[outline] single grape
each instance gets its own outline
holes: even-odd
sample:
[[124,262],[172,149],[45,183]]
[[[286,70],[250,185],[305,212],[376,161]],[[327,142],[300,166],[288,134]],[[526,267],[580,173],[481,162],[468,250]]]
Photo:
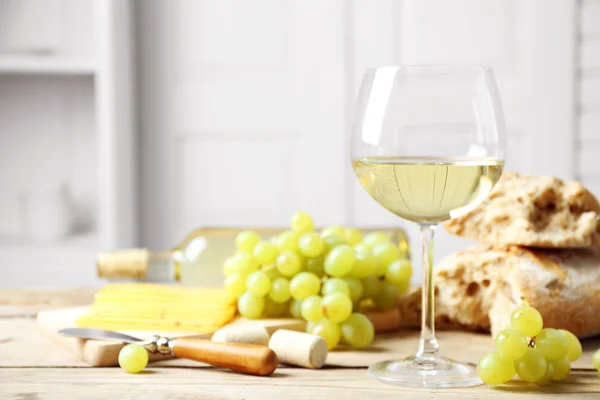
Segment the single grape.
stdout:
[[363,243],[372,247],[373,247],[378,244],[388,242],[392,243],[391,242],[391,238],[382,232],[371,232],[364,237],[362,243]]
[[323,277],[325,273],[324,268],[324,256],[322,255],[317,257],[311,258],[304,258],[304,271],[312,273],[319,277]]
[[252,319],[256,319],[260,318],[263,313],[265,306],[265,301],[263,297],[257,297],[248,292],[243,293],[238,300],[238,310],[241,316],[247,318]]
[[274,280],[273,279],[269,293],[270,299],[277,303],[284,303],[288,301],[291,297],[290,288],[290,283],[288,279],[284,278],[278,278]]
[[522,380],[529,382],[536,382],[543,378],[546,372],[547,366],[547,361],[537,349],[526,347],[524,355],[515,361],[515,368],[518,375]]
[[348,276],[343,279],[349,289],[349,294],[351,299],[353,303],[358,302],[362,298],[363,292],[363,287],[361,281],[357,278]]
[[283,252],[287,251],[298,252],[298,247],[297,243],[299,235],[298,233],[291,231],[284,231],[277,237],[277,241],[276,245],[278,248],[279,252]]
[[244,252],[251,253],[256,245],[262,240],[260,236],[255,232],[251,231],[243,231],[237,235],[235,240],[236,248],[240,251]]
[[276,263],[277,269],[282,275],[287,277],[291,277],[295,275],[301,271],[302,267],[302,260],[300,256],[295,252],[290,250],[286,250],[279,255],[276,259]]
[[495,338],[496,350],[499,353],[513,360],[519,359],[526,354],[528,347],[528,340],[521,332],[513,328],[506,328],[498,333]]
[[559,381],[565,379],[569,375],[571,368],[568,358],[566,356],[559,359],[549,360],[550,365],[551,364],[554,371],[553,380]]
[[257,297],[262,297],[266,295],[270,291],[271,287],[271,281],[268,276],[263,271],[257,271],[250,274],[246,280],[246,287],[248,292]]
[[321,303],[323,315],[329,320],[338,324],[348,318],[352,311],[353,306],[350,297],[346,294],[337,292],[324,296]]
[[345,229],[341,226],[337,225],[333,225],[326,228],[321,231],[321,236],[324,238],[331,235],[336,235],[342,237],[345,241]]
[[331,250],[340,245],[346,245],[347,243],[346,239],[343,237],[339,235],[334,234],[330,234],[330,235],[324,237],[325,247],[324,254],[327,255]]
[[375,298],[375,304],[378,309],[383,310],[389,310],[395,308],[397,305],[398,292],[395,286],[387,282],[382,282],[380,288],[379,292]]
[[369,298],[375,300],[380,291],[382,282],[374,275],[370,275],[362,279],[361,282],[363,286],[363,298]]
[[314,232],[305,233],[300,236],[298,240],[298,246],[300,251],[304,256],[309,257],[316,257],[323,253],[325,249],[325,243],[323,239],[318,234]]
[[370,250],[364,248],[356,249],[355,247],[355,262],[350,274],[351,275],[358,278],[364,278],[374,273],[378,267],[378,259],[374,256]]
[[314,225],[312,217],[308,214],[304,212],[297,212],[292,216],[291,221],[291,229],[292,231],[300,234],[314,231]]
[[352,313],[341,325],[341,330],[343,341],[356,348],[364,348],[370,345],[373,341],[375,332],[373,325],[369,319],[360,313]]
[[341,245],[336,247],[326,256],[324,265],[325,271],[328,275],[340,278],[348,275],[353,268],[356,260],[354,251],[349,245]]
[[263,314],[265,317],[272,318],[278,318],[282,317],[286,315],[289,309],[289,304],[286,302],[279,303],[274,301],[268,297],[264,297],[265,303]]
[[327,319],[323,319],[317,323],[312,326],[310,331],[308,331],[309,333],[320,336],[326,341],[329,350],[331,350],[337,346],[340,341],[341,337],[341,330],[338,324],[331,321]]
[[552,364],[553,363],[547,362],[547,365],[545,375],[539,380],[535,382],[540,385],[544,385],[549,383],[553,380],[554,374],[554,370]]
[[344,231],[344,236],[350,246],[354,246],[358,244],[362,241],[362,234],[360,230],[356,228],[345,228]]
[[224,282],[224,287],[226,292],[232,296],[238,298],[242,295],[245,290],[245,281],[242,276],[238,273],[234,273],[226,278]]
[[278,253],[277,247],[274,244],[267,241],[260,241],[254,248],[252,254],[253,258],[261,265],[269,265],[275,263]]
[[234,257],[232,256],[226,259],[223,265],[223,272],[226,277],[227,277],[237,272],[235,266],[234,261]]
[[530,306],[520,306],[513,311],[511,315],[511,323],[512,327],[518,330],[527,337],[533,337],[538,335],[542,331],[543,325],[543,320],[541,314],[534,308]]
[[379,267],[378,271],[383,269],[383,273],[375,273],[379,276],[384,275],[387,271],[389,266],[394,260],[398,259],[400,254],[399,249],[395,245],[390,242],[383,242],[385,243],[380,243],[374,246],[372,251],[374,256],[378,259],[379,263]]
[[574,334],[569,331],[560,329],[559,332],[564,336],[565,336],[568,342],[568,346],[567,357],[570,362],[574,362],[581,356],[582,352],[582,346],[578,338]]
[[132,374],[141,372],[147,365],[149,359],[147,350],[139,344],[128,344],[121,349],[118,356],[118,362],[121,368],[127,372]]
[[314,274],[307,272],[301,272],[292,278],[290,282],[290,289],[291,295],[294,299],[303,300],[311,296],[318,294],[321,286],[319,278]]
[[512,360],[496,352],[492,352],[485,355],[479,362],[477,368],[478,375],[484,383],[491,385],[497,385],[505,383],[512,379],[516,372]]
[[343,279],[339,278],[329,278],[323,283],[322,287],[321,292],[324,296],[330,294],[337,292],[340,292],[350,296],[350,290],[347,284]]
[[247,253],[240,252],[234,256],[231,262],[233,266],[233,270],[238,273],[245,277],[254,272],[259,270],[259,266],[257,262],[253,259],[251,255]]
[[385,275],[386,280],[390,283],[395,285],[399,285],[411,280],[412,272],[412,266],[409,260],[398,259],[400,260],[393,261],[387,268]]
[[292,317],[295,318],[301,318],[301,312],[302,302],[304,301],[295,299],[292,298],[289,307],[289,311]]
[[322,302],[321,296],[316,295],[309,297],[302,302],[301,314],[303,319],[307,321],[315,322],[320,321],[324,317],[321,306]]
[[561,359],[568,354],[569,342],[565,336],[555,329],[549,328],[545,328],[535,337],[535,347],[546,359],[551,360]]
[[595,351],[592,358],[592,361],[594,368],[600,372],[600,349],[599,349]]

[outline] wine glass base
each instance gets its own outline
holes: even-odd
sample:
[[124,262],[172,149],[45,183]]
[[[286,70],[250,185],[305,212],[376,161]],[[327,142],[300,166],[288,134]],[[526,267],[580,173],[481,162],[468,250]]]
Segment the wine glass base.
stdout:
[[465,363],[455,361],[443,356],[433,355],[429,355],[417,356],[415,355],[399,361],[385,361],[372,365],[368,370],[369,374],[380,381],[391,384],[410,387],[425,388],[451,388],[476,386],[483,383],[479,378],[475,367]]

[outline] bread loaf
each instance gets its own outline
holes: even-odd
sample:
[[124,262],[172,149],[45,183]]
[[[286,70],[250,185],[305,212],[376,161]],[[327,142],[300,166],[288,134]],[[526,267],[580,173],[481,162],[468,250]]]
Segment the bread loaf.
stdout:
[[600,243],[600,205],[593,195],[578,182],[564,182],[554,177],[521,175],[514,173],[505,172],[491,194],[480,206],[461,217],[443,223],[448,232],[462,237],[490,244],[512,244],[535,247],[554,248],[584,248]]
[[[480,245],[445,258],[435,269],[436,301],[436,318],[439,328],[459,328],[480,331],[490,331],[494,334],[509,325],[511,311],[525,299],[543,315],[545,327],[566,329],[581,337],[590,336],[600,332],[600,251],[589,249],[555,250],[547,249],[533,249],[516,246],[500,246]],[[399,299],[404,324],[417,326],[420,322],[420,288]]]

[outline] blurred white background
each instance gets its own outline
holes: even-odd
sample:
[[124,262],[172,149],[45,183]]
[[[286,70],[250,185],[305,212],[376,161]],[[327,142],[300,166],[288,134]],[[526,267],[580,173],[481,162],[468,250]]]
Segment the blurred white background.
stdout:
[[[355,94],[364,68],[394,64],[484,64],[495,68],[509,129],[508,170],[580,179],[600,195],[600,175],[594,166],[600,154],[600,0],[181,0],[0,0],[0,287],[93,285],[96,251],[139,245],[163,250],[178,242],[189,230],[198,227],[235,226],[285,226],[294,210],[311,212],[318,225],[406,226],[417,253],[416,228],[391,216],[361,191],[350,167],[348,142]],[[436,252],[437,259],[468,244],[439,231]]]

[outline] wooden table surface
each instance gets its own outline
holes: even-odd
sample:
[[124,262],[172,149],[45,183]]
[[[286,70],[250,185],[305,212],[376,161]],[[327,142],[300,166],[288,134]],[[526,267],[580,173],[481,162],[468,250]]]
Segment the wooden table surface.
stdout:
[[460,389],[412,389],[382,384],[368,377],[365,368],[334,368],[315,370],[281,367],[270,377],[252,377],[207,367],[190,368],[165,365],[151,366],[142,374],[130,375],[117,368],[91,368],[41,335],[36,328],[34,318],[38,310],[65,306],[90,304],[93,291],[87,290],[53,291],[6,290],[0,292],[0,400],[87,399],[136,399],[202,400],[233,399],[259,400],[272,399],[332,400],[375,399],[493,399],[500,398],[521,399],[542,398],[575,399],[585,398],[600,399],[600,377],[592,370],[576,370],[563,382],[543,387],[521,382],[515,382],[496,388],[484,386]]

